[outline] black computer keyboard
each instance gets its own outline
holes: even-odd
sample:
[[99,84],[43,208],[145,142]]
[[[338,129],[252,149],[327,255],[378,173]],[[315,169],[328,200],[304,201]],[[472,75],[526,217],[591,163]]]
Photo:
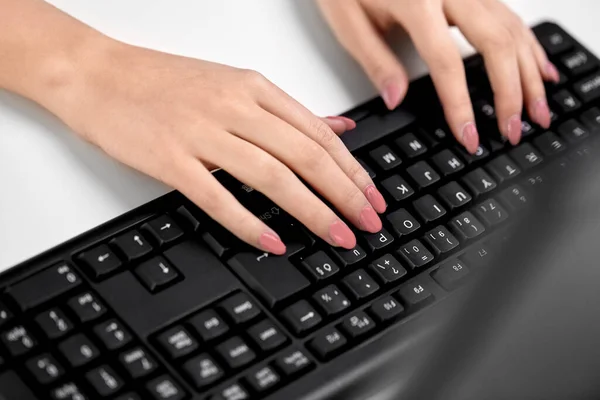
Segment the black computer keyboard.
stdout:
[[268,399],[321,398],[332,391],[317,392],[354,368],[366,353],[386,351],[370,345],[395,326],[411,324],[411,319],[464,284],[491,257],[490,242],[502,241],[505,227],[534,199],[539,187],[592,152],[600,121],[600,64],[595,57],[556,25],[547,23],[534,28],[551,59],[561,71],[561,83],[547,85],[553,122],[549,131],[523,120],[523,142],[514,148],[499,136],[490,87],[479,55],[466,60],[468,80],[482,140],[476,155],[468,155],[452,138],[429,77],[413,82],[402,108],[388,113],[380,100],[373,100],[347,113],[359,123],[357,128],[342,138],[386,196],[389,207],[383,218],[384,229],[375,235],[357,231],[358,245],[353,251],[330,248],[263,195],[220,171],[215,175],[250,210],[280,233],[287,246],[287,254],[279,257],[261,253],[241,243],[176,191],[161,197],[0,275],[0,400],[59,399],[177,400],[188,399]]

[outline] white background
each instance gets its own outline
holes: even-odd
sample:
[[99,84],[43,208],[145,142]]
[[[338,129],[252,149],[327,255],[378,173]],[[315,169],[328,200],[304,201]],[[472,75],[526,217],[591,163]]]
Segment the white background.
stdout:
[[[375,92],[360,70],[339,47],[318,14],[312,0],[101,0],[50,0],[57,6],[98,29],[120,40],[165,51],[258,70],[320,116],[339,113],[373,96]],[[151,179],[113,161],[99,151],[75,137],[63,124],[43,110],[17,96],[0,91],[0,271],[18,263],[158,196],[170,190]],[[548,19],[558,22],[596,53],[600,55],[600,2],[596,0],[513,0],[507,1],[529,24]],[[425,68],[406,41],[397,45],[401,58],[408,65],[412,78],[425,73]],[[472,51],[457,34],[461,49],[465,55]]]

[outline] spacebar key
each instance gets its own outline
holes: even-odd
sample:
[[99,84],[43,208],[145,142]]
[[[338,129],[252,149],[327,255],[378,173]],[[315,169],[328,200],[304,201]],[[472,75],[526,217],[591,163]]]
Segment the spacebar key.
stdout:
[[240,253],[230,259],[229,264],[232,268],[246,284],[258,294],[271,307],[283,300],[308,287],[310,283],[304,276],[289,260],[290,250],[294,250],[288,244],[288,252],[283,256],[276,256],[266,253],[261,254],[249,251]]
[[38,400],[31,391],[17,375],[13,371],[10,371],[0,374],[0,400]]

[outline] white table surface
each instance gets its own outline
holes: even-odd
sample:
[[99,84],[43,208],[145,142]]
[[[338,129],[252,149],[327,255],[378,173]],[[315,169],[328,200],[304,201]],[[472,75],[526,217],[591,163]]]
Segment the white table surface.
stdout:
[[[335,42],[311,0],[102,0],[50,0],[53,4],[109,35],[128,42],[170,52],[258,70],[320,116],[339,113],[375,95],[375,91],[359,69]],[[96,149],[80,140],[55,118],[35,105],[17,96],[0,91],[0,272],[16,264],[156,197],[170,189],[112,160]],[[509,0],[509,4],[529,23],[549,19],[557,21],[596,53],[600,55],[600,31],[598,24],[600,0]],[[408,43],[400,42],[397,49],[413,78],[427,71]],[[460,36],[455,35],[465,55],[472,51]]]

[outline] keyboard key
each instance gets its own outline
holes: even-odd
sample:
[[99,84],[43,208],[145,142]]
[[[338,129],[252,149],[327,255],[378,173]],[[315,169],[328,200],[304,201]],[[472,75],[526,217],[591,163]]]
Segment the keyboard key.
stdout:
[[600,109],[596,107],[592,107],[592,108],[588,110],[581,115],[581,121],[588,127],[592,130],[596,130],[600,129]]
[[452,259],[442,264],[439,268],[432,272],[431,277],[446,290],[453,290],[459,286],[460,284],[464,282],[469,273],[469,268],[457,259]]
[[146,388],[150,394],[153,400],[183,400],[187,395],[179,385],[171,378],[168,376],[164,375],[149,382],[146,386]]
[[478,168],[466,174],[463,178],[463,180],[467,187],[474,195],[476,197],[494,190],[497,186],[496,182],[481,168]]
[[343,321],[341,326],[343,330],[346,334],[352,338],[356,338],[364,335],[371,331],[375,328],[375,324],[373,320],[365,313],[361,311],[355,311],[346,317]]
[[26,385],[16,373],[12,371],[8,371],[0,373],[0,399],[13,400],[37,400],[38,398],[31,391],[28,385]]
[[176,213],[185,224],[194,232],[198,231],[200,229],[201,225],[200,221],[190,212],[187,206],[181,206],[177,208]]
[[438,191],[438,194],[451,209],[459,208],[470,202],[472,198],[468,192],[461,186],[456,182],[451,182],[441,187]]
[[316,311],[307,301],[302,300],[285,309],[282,313],[282,317],[296,334],[302,334],[310,330],[319,324],[322,320],[321,316]]
[[279,384],[280,380],[279,376],[274,369],[268,366],[264,366],[255,369],[249,373],[246,380],[251,389],[252,388],[254,392],[261,393],[269,390],[273,388]]
[[224,228],[213,221],[209,226],[209,228],[206,232],[202,233],[202,238],[204,241],[217,256],[224,257],[232,251],[232,249],[241,247],[242,243],[238,238]]
[[311,276],[317,281],[331,277],[339,271],[339,267],[333,261],[324,251],[319,251],[307,257],[303,260],[302,264]]
[[119,360],[122,366],[127,372],[131,378],[138,379],[147,376],[156,370],[158,366],[154,359],[144,350],[140,346],[122,353],[119,357]]
[[35,319],[36,323],[44,333],[49,340],[57,339],[67,334],[73,329],[73,325],[71,322],[59,308],[53,308],[40,314]]
[[134,231],[127,232],[117,237],[110,241],[110,244],[120,250],[121,253],[125,256],[128,261],[132,261],[140,258],[148,254],[152,251],[152,247],[148,242],[144,236],[140,234],[137,230],[132,230]]
[[528,143],[523,143],[514,149],[510,151],[510,155],[513,160],[515,160],[522,170],[526,170],[531,168],[539,164],[543,161],[542,155]]
[[511,209],[516,211],[521,209],[525,207],[529,202],[529,197],[519,185],[513,185],[502,192],[500,196],[501,201],[505,204]]
[[540,42],[548,54],[553,56],[564,52],[569,50],[573,48],[573,42],[561,32],[555,32],[548,35],[542,36],[538,38]]
[[499,184],[505,181],[513,178],[519,175],[521,171],[517,165],[510,159],[505,155],[501,155],[490,162],[487,166],[490,172]]
[[410,197],[415,193],[411,186],[407,184],[405,180],[398,175],[394,175],[382,181],[381,184],[394,200],[401,201]]
[[561,63],[565,68],[565,72],[572,76],[576,76],[584,74],[591,71],[597,67],[597,63],[594,57],[584,50],[579,50],[566,55],[561,58]]
[[426,241],[436,254],[437,255],[441,254],[446,253],[454,249],[459,245],[459,241],[443,226],[439,226],[434,229],[428,232],[425,237]]
[[359,269],[344,278],[343,281],[344,285],[355,299],[358,300],[365,298],[375,293],[379,290],[379,286],[363,269]]
[[59,265],[49,268],[30,277],[23,281],[8,288],[7,293],[19,306],[24,311],[33,308],[50,300],[80,285],[82,281],[77,274],[67,264],[59,264]]
[[568,90],[564,89],[551,96],[553,100],[559,108],[562,113],[567,113],[575,111],[581,107],[581,102],[572,94]]
[[541,188],[547,180],[547,172],[549,171],[538,171],[538,172],[528,177],[526,181],[523,183],[527,186],[525,187],[532,189],[531,192],[534,192]]
[[313,353],[322,360],[325,360],[331,357],[340,351],[347,343],[347,339],[334,327],[328,327],[318,332],[312,340],[308,344]]
[[198,343],[190,334],[186,329],[181,326],[176,326],[171,328],[158,336],[157,340],[164,352],[169,355],[170,358],[175,359],[189,354],[198,349]]
[[390,296],[385,297],[380,299],[373,303],[369,310],[376,320],[383,323],[393,320],[402,314],[405,308],[398,302]]
[[287,376],[294,376],[312,366],[312,362],[304,352],[305,351],[294,348],[283,351],[278,357],[275,362],[278,368]]
[[394,242],[394,238],[386,229],[382,229],[380,232],[372,234],[370,233],[363,233],[363,236],[366,240],[369,250],[372,252],[382,249],[387,246]]
[[577,142],[589,136],[589,132],[582,124],[575,120],[572,119],[565,122],[558,127],[558,132],[563,138],[572,143]]
[[155,293],[159,291],[163,290],[178,279],[180,275],[163,257],[159,256],[160,257],[155,257],[141,264],[135,269],[135,273],[144,285],[151,293]]
[[72,367],[77,368],[85,365],[97,358],[100,354],[99,350],[96,347],[87,337],[82,334],[78,334],[67,339],[58,345],[58,349],[63,357],[69,362]]
[[432,148],[437,146],[452,136],[448,127],[447,126],[439,127],[440,126],[425,130],[421,130],[420,132],[422,136]]
[[457,148],[462,157],[466,162],[468,164],[482,160],[486,158],[490,155],[490,151],[484,146],[480,144],[477,148],[474,154],[470,154],[463,148]]
[[221,358],[225,360],[229,367],[235,369],[246,365],[253,361],[256,357],[254,352],[240,337],[236,336],[215,347]]
[[478,244],[465,252],[460,258],[468,267],[472,268],[476,268],[484,265],[492,260],[492,255],[490,250],[487,245],[482,244]]
[[557,135],[550,131],[545,133],[534,139],[533,143],[544,155],[549,156],[553,155],[562,151],[565,149],[565,144]]
[[114,319],[109,320],[109,321],[102,323],[94,328],[94,332],[108,351],[116,350],[121,348],[128,344],[132,341],[132,337],[128,330],[119,322]]
[[574,86],[574,90],[577,96],[585,103],[593,101],[600,97],[600,73],[597,72],[591,76],[577,82]]
[[34,377],[39,384],[45,385],[54,382],[61,377],[62,377],[65,371],[52,355],[46,353],[33,358],[26,362],[26,366],[29,371]]
[[432,157],[433,162],[437,168],[444,176],[448,176],[461,170],[464,168],[464,163],[450,150],[446,149]]
[[221,391],[216,395],[210,398],[210,400],[246,400],[250,399],[250,395],[249,395],[247,390],[239,384],[235,383],[228,386]]
[[433,294],[428,290],[427,285],[417,282],[412,282],[401,287],[397,294],[407,307],[418,307],[422,306],[426,304],[433,299]]
[[76,384],[71,382],[63,384],[59,387],[54,389],[51,393],[51,397],[55,400],[87,400],[90,398],[84,394]]
[[183,232],[179,226],[175,222],[172,218],[164,215],[142,225],[142,229],[150,234],[155,241],[161,246],[171,243],[183,236]]
[[424,188],[436,183],[440,180],[440,176],[424,161],[421,161],[407,168],[406,171],[411,177],[418,185],[419,187]]
[[472,239],[482,234],[486,230],[482,223],[478,220],[469,212],[465,212],[450,221],[450,227],[461,239],[466,240]]
[[348,308],[350,306],[350,302],[344,294],[334,285],[330,285],[320,290],[313,295],[313,299],[323,313],[328,316],[337,314]]
[[376,177],[376,174],[370,166],[366,164],[363,160],[359,159],[357,159],[357,160],[369,175],[370,178],[373,179]]
[[522,120],[521,124],[522,136],[523,137],[527,137],[534,134],[536,132],[534,127],[528,121]]
[[306,288],[310,285],[309,280],[292,264],[288,258],[290,251],[290,246],[288,246],[288,253],[283,256],[277,256],[267,253],[262,254],[251,251],[240,253],[231,258],[228,263],[244,282],[260,295],[267,304],[272,307],[277,303],[288,298]]
[[446,210],[432,195],[426,195],[416,200],[413,204],[415,209],[419,215],[426,223],[434,221],[446,214]]
[[8,322],[12,320],[13,316],[12,312],[8,309],[8,307],[1,302],[0,303],[0,327],[1,327]]
[[94,320],[105,314],[107,310],[104,306],[94,295],[89,292],[86,292],[69,300],[68,304],[71,310],[77,315],[79,322],[86,323]]
[[420,223],[408,212],[404,209],[400,209],[389,214],[386,217],[394,229],[396,233],[400,236],[409,235],[414,232],[420,228]]
[[278,348],[287,342],[287,338],[274,323],[268,320],[264,320],[248,329],[248,334],[255,344],[264,352],[269,352]]
[[370,270],[374,273],[381,283],[385,284],[394,282],[406,275],[406,270],[399,261],[389,254],[387,254],[374,261],[369,265]]
[[494,104],[486,99],[479,99],[473,101],[473,106],[479,118],[487,122],[495,122],[496,118],[497,118],[495,110]]
[[408,133],[403,135],[399,138],[395,140],[395,143],[405,155],[409,158],[414,158],[419,156],[427,152],[427,146],[412,133]]
[[434,257],[428,249],[418,240],[414,240],[403,246],[398,250],[398,254],[402,257],[408,266],[412,269],[421,267],[427,264],[432,261]]
[[102,366],[87,373],[86,376],[87,380],[100,396],[105,397],[109,396],[119,391],[123,386],[123,382],[109,366]]
[[349,250],[342,248],[338,247],[334,248],[334,253],[337,257],[341,264],[345,267],[356,264],[361,261],[366,257],[366,253],[361,247],[357,245],[354,249]]
[[481,203],[475,208],[475,212],[480,219],[488,226],[494,226],[502,222],[508,218],[508,213],[504,209],[495,199],[491,198]]
[[12,357],[17,357],[27,353],[36,347],[38,343],[29,330],[22,325],[19,325],[1,334],[0,339]]
[[229,325],[213,310],[206,310],[191,318],[188,323],[193,329],[205,342],[221,337],[229,331]]
[[384,145],[372,150],[369,154],[372,160],[376,162],[379,167],[383,170],[389,170],[395,168],[401,164],[401,160],[389,147]]
[[245,293],[238,293],[221,302],[219,306],[228,316],[234,324],[241,324],[250,321],[259,316],[262,312],[252,299]]
[[77,257],[86,268],[89,274],[94,278],[100,278],[117,270],[122,266],[121,260],[111,251],[107,245],[101,245],[84,252],[78,255]]
[[183,369],[189,378],[193,381],[196,388],[198,389],[202,389],[220,380],[225,374],[223,370],[209,354],[202,354],[189,360],[183,365]]

